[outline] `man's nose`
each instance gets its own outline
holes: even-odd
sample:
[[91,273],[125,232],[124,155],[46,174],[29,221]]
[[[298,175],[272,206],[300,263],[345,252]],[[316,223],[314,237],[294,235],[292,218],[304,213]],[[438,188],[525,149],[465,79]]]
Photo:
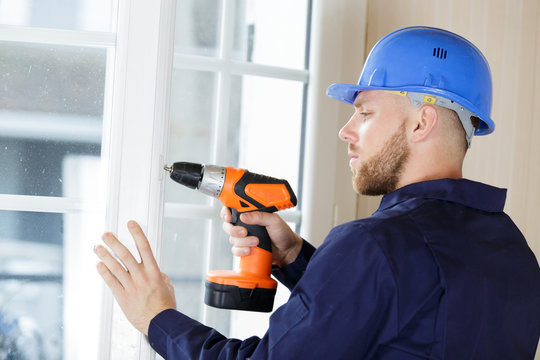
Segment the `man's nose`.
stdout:
[[354,115],[340,130],[338,134],[339,138],[344,141],[352,144],[356,142],[358,138],[356,131],[354,129]]

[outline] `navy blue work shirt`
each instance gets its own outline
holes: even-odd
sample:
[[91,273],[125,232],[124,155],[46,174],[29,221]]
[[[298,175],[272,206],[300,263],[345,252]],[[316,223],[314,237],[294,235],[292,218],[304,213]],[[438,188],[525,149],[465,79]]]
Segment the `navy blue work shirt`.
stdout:
[[152,347],[166,359],[451,359],[533,359],[540,334],[540,271],[537,261],[519,230],[503,211],[507,191],[467,180],[442,179],[408,185],[384,196],[378,209],[371,217],[346,223],[333,229],[318,250],[306,243],[296,261],[274,272],[276,277],[292,290],[290,300],[272,314],[268,330],[263,338],[253,337],[244,340],[230,339],[175,310],[164,310],[153,319],[149,327],[149,340]]

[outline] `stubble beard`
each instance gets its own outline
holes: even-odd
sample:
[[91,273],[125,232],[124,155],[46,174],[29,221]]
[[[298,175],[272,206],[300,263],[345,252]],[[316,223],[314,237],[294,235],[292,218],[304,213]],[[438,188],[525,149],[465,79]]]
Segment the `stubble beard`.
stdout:
[[387,194],[397,189],[404,166],[408,159],[410,151],[408,145],[404,122],[396,132],[384,145],[381,151],[362,163],[359,169],[352,168],[353,175],[352,180],[354,190],[358,193],[364,195],[382,195]]

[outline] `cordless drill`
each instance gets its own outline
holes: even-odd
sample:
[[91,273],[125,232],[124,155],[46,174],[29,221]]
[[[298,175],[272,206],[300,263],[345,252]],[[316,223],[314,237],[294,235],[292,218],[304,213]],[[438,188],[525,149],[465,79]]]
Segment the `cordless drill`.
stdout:
[[251,253],[240,258],[239,271],[225,270],[214,270],[207,273],[205,287],[205,304],[218,308],[266,312],[272,311],[277,282],[270,277],[272,264],[272,252],[271,241],[265,227],[257,225],[249,225],[240,221],[240,214],[253,211],[262,211],[270,213],[296,206],[297,201],[296,197],[287,181],[253,173],[243,169],[185,162],[176,162],[170,167],[165,167],[174,181],[220,200],[222,204],[231,210],[233,225],[240,225],[247,228],[248,234],[258,237],[259,243],[257,247],[252,248]]

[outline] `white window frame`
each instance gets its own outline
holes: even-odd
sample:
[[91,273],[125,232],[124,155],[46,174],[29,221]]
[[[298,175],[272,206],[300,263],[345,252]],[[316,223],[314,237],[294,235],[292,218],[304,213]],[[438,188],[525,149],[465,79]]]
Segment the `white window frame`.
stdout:
[[[137,252],[125,225],[132,219],[138,221],[147,234],[155,254],[159,258],[163,208],[163,168],[167,142],[170,79],[172,72],[172,56],[176,2],[172,0],[153,1],[135,0],[119,0],[118,13],[117,39],[112,108],[112,120],[109,128],[104,131],[104,151],[108,156],[108,172],[106,230],[115,232],[132,252]],[[110,294],[105,292],[101,352],[100,359],[153,359],[155,355],[142,335],[130,325]]]
[[[194,209],[186,207],[163,207],[164,178],[163,166],[166,161],[170,82],[174,60],[178,66],[203,69],[226,66],[230,68],[231,74],[237,72],[307,81],[309,77],[303,184],[302,236],[318,246],[334,225],[354,218],[356,210],[356,197],[350,188],[350,177],[344,145],[339,143],[337,132],[348,118],[349,108],[326,97],[325,90],[332,82],[350,82],[357,77],[364,58],[366,0],[314,1],[313,6],[309,73],[253,64],[239,64],[232,61],[221,63],[189,56],[173,57],[174,19],[176,8],[176,0],[147,1],[143,0],[118,0],[117,33],[58,30],[29,29],[9,26],[0,26],[0,40],[21,41],[55,44],[87,45],[111,48],[116,46],[115,57],[108,63],[106,94],[106,109],[103,127],[102,154],[107,182],[105,188],[105,230],[114,232],[133,252],[135,248],[125,225],[132,218],[140,223],[148,236],[155,254],[159,259],[163,215],[180,216]],[[154,359],[155,355],[145,338],[128,323],[121,311],[114,303],[110,292],[106,291],[103,302],[102,327],[99,359]],[[52,212],[64,212],[80,211],[89,207],[78,199],[35,197],[16,195],[0,195],[0,209]],[[228,90],[227,77],[222,77],[220,91]],[[201,215],[207,217],[208,209],[200,207]],[[214,159],[219,164],[219,150]],[[221,110],[228,104],[219,104]],[[219,111],[226,116],[229,111]],[[223,146],[217,143],[216,150]]]

